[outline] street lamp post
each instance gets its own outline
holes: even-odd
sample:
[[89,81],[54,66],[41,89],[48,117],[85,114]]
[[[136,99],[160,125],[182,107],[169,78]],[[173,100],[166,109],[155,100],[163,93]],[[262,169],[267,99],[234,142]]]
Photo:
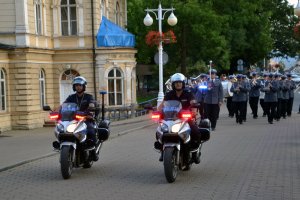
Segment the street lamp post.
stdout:
[[[177,19],[173,12],[176,9],[172,8],[168,8],[166,9],[161,7],[161,1],[159,0],[159,2],[158,9],[148,9],[148,8],[145,10],[147,13],[144,19],[144,24],[147,26],[151,26],[153,22],[153,20],[151,16],[150,17],[149,12],[153,13],[158,21],[158,26],[160,37],[162,34],[162,19],[163,21],[165,15],[167,12],[171,12],[170,16],[169,16],[167,21],[170,26],[175,26],[177,23]],[[163,64],[162,51],[163,53],[162,39],[160,39],[158,48],[159,66],[159,90],[158,95],[157,106],[159,106],[161,102],[162,102],[164,97],[163,86]]]
[[211,74],[212,64],[212,60],[210,60],[209,63],[210,63],[209,66],[209,75],[211,81]]

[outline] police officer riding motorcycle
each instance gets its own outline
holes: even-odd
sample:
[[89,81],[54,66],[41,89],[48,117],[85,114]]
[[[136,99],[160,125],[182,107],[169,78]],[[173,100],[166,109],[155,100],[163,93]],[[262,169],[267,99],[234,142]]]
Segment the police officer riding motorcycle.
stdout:
[[[192,163],[199,164],[200,162],[201,148],[203,143],[209,139],[210,135],[210,124],[208,119],[203,120],[199,123],[204,128],[199,128],[196,121],[197,109],[197,105],[193,94],[189,91],[185,89],[185,76],[179,72],[171,76],[171,80],[172,90],[166,93],[163,101],[158,108],[158,112],[162,113],[161,121],[159,121],[159,126],[156,133],[156,137],[157,141],[153,144],[155,149],[161,152],[161,156],[159,160],[164,162],[165,170],[165,174],[169,183],[175,181],[177,173],[177,165],[182,170],[189,170]],[[170,167],[176,169],[170,170],[167,169],[169,165],[165,160],[167,155],[166,150],[170,149],[173,153],[178,155],[170,163],[174,166]],[[166,116],[170,113],[175,113],[176,116]],[[177,149],[171,150],[173,149],[168,147],[175,145]],[[172,141],[168,141],[170,134],[173,138]],[[185,116],[185,111],[188,111]]]

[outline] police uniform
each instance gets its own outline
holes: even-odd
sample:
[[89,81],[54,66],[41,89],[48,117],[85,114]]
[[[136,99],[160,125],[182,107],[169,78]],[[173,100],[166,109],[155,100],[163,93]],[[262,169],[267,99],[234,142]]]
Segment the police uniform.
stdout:
[[[80,97],[79,97],[76,92],[75,94],[69,95],[65,101],[65,103],[76,103],[78,106],[80,111],[89,113],[88,110],[89,105],[90,103],[94,103],[94,99],[92,95],[85,93]],[[86,120],[85,122],[87,126],[87,135],[90,140],[92,140],[92,143],[95,144],[97,140],[96,135],[96,133],[94,127],[94,122],[91,118],[91,120]]]
[[245,107],[243,108],[244,110],[242,118],[244,122],[246,122],[247,110],[247,106],[249,98],[250,84],[248,80],[246,79],[247,77],[246,75],[242,75],[242,79],[245,84],[246,92],[246,99],[243,105]]
[[256,73],[253,73],[252,76],[252,80],[250,82],[249,100],[250,107],[252,111],[253,117],[255,120],[258,116],[258,113],[257,115],[258,109],[258,103],[260,95],[260,90],[261,86],[260,81],[256,79]]
[[296,85],[294,81],[292,80],[291,79],[291,74],[289,74],[287,75],[288,79],[288,82],[287,80],[289,87],[289,92],[288,90],[289,96],[289,98],[287,102],[287,116],[291,116],[292,112],[293,103],[294,99],[294,89],[296,89]]
[[229,79],[227,86],[228,87],[227,90],[228,94],[227,97],[225,97],[227,101],[226,102],[226,106],[229,113],[229,117],[233,118],[234,116],[235,111],[234,110],[234,106],[232,100],[233,93],[230,91],[234,77],[235,76],[231,75],[230,74]]
[[275,118],[275,114],[277,102],[277,97],[278,83],[275,81],[271,80],[273,76],[272,74],[269,74],[269,80],[266,81],[264,86],[261,90],[265,92],[265,96],[264,101],[266,108],[266,113],[268,117],[268,122],[271,124],[273,124],[273,119]]
[[281,79],[282,77],[281,84],[282,93],[281,106],[281,115],[284,119],[286,118],[287,110],[287,104],[289,97],[289,88],[287,83],[286,76],[282,76]]
[[241,80],[242,76],[243,75],[237,75],[238,81],[234,83],[233,84],[230,90],[234,93],[233,94],[232,100],[234,104],[235,109],[236,121],[238,123],[242,124],[243,122],[246,110],[245,107],[247,97],[247,93],[249,90],[247,83]]
[[223,100],[223,87],[221,82],[219,79],[215,79],[213,80],[209,80],[208,83],[208,88],[207,93],[204,100],[205,106],[205,113],[207,117],[211,122],[211,127],[213,131],[216,127],[217,120],[219,115],[220,109],[219,103],[221,102],[222,104]]
[[282,76],[278,73],[277,73],[274,75],[275,79],[274,81],[276,81],[278,86],[277,95],[277,99],[276,112],[275,117],[277,121],[279,121],[281,117],[282,113],[282,81],[277,79],[278,78]]
[[[265,93],[263,90],[260,90],[260,98],[259,96],[260,100],[260,105],[263,111],[263,113],[262,117],[264,117],[268,114],[266,114],[266,109],[264,101]],[[260,84],[261,88],[263,88],[265,84],[265,83],[267,80],[268,74],[266,73],[263,74],[263,79],[260,80]]]

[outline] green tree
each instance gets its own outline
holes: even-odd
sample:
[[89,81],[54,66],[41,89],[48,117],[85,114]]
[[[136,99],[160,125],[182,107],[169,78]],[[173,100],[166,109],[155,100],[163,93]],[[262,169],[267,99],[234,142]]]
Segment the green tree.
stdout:
[[[289,6],[286,0],[256,0],[252,1],[238,0],[166,0],[162,2],[162,8],[168,8],[172,6],[176,9],[174,13],[178,19],[178,24],[171,28],[164,19],[163,22],[163,32],[172,29],[177,37],[177,43],[173,44],[164,45],[164,50],[169,54],[169,61],[164,67],[164,76],[168,77],[175,72],[181,72],[187,75],[192,75],[207,69],[206,67],[210,60],[212,60],[215,68],[219,70],[229,70],[234,71],[236,67],[236,60],[243,59],[247,66],[254,65],[262,59],[275,54],[288,55],[295,55],[299,47],[299,42],[293,36],[293,28],[297,22],[297,18],[293,14],[293,8]],[[153,56],[157,51],[157,47],[150,47],[145,44],[145,37],[148,31],[153,30],[158,30],[157,21],[152,14],[155,23],[150,27],[145,27],[143,20],[146,14],[144,10],[148,7],[152,9],[158,7],[158,1],[128,0],[128,30],[136,35],[136,40],[138,52],[137,59],[138,63],[153,64]],[[159,69],[156,65],[153,70],[155,74]],[[167,18],[168,14],[164,17]]]
[[273,50],[269,56],[295,56],[299,52],[300,46],[299,40],[295,39],[293,30],[296,25],[300,20],[294,15],[294,10],[293,6],[289,6],[287,0],[270,0],[265,2],[265,7],[273,11],[270,19],[271,25],[271,35],[273,43]]

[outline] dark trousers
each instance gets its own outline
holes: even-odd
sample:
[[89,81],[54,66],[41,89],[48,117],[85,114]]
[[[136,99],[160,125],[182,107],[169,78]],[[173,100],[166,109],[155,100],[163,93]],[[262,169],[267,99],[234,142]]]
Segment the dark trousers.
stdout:
[[281,117],[282,113],[282,98],[278,98],[277,104],[276,107],[276,113],[275,117],[278,121]]
[[94,122],[92,121],[87,121],[85,122],[87,126],[87,138],[93,142],[95,144],[97,140],[96,138],[96,134],[94,126]]
[[195,123],[195,122],[191,120],[188,122],[191,129],[191,140],[194,142],[200,143],[201,141],[201,134],[198,127]]
[[293,105],[294,98],[289,98],[287,102],[287,116],[291,116]]
[[264,99],[260,99],[260,104],[263,111],[263,115],[266,115],[266,109]]
[[248,101],[249,100],[245,101],[243,105],[244,106],[243,110],[244,109],[242,114],[242,118],[245,122],[246,121],[247,111],[247,107]]
[[266,109],[266,113],[268,117],[268,122],[273,122],[273,120],[275,117],[275,113],[277,102],[265,102]]
[[211,124],[211,128],[215,128],[216,126],[217,121],[219,114],[220,108],[218,104],[205,104],[205,111],[204,111],[207,118],[210,120]]
[[258,105],[259,97],[250,97],[249,100],[250,107],[252,111],[253,117],[257,117],[258,115],[257,116],[258,109]]
[[198,107],[199,110],[199,112],[201,119],[202,119],[206,118],[204,110],[204,102],[203,101],[198,103],[200,103],[199,109]]
[[281,99],[281,116],[285,118],[286,117],[287,109],[287,99]]
[[232,97],[228,97],[226,98],[227,100],[226,106],[228,110],[228,112],[230,117],[233,117],[234,115],[234,108],[232,100]]
[[241,101],[243,102],[233,102],[234,104],[236,118],[236,122],[241,123],[242,123],[243,119],[244,121],[245,112],[246,112],[245,108],[245,104],[247,105],[245,101]]

